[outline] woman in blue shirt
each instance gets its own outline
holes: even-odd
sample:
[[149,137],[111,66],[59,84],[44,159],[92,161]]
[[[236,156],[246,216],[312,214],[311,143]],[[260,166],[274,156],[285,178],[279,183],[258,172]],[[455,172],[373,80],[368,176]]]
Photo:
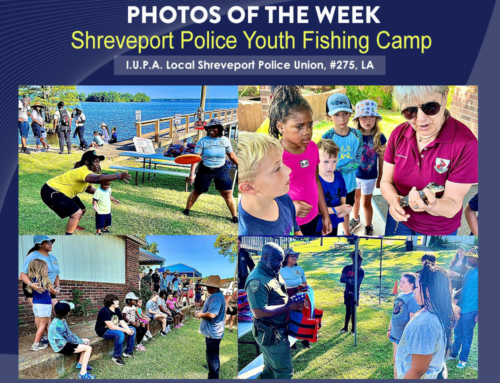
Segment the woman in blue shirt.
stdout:
[[[201,155],[202,161],[198,164],[191,165],[191,172],[187,182],[194,183],[194,189],[190,194],[188,198],[186,208],[182,213],[188,217],[192,207],[200,195],[207,192],[213,179],[216,188],[224,199],[231,213],[233,223],[238,223],[238,219],[236,209],[236,205],[233,197],[232,186],[233,183],[230,176],[228,167],[225,166],[226,162],[226,155],[238,167],[238,159],[234,152],[229,139],[223,136],[223,130],[222,121],[213,118],[205,128],[207,132],[207,136],[200,139],[195,149],[195,154]],[[198,166],[198,169],[195,176],[195,171]]]

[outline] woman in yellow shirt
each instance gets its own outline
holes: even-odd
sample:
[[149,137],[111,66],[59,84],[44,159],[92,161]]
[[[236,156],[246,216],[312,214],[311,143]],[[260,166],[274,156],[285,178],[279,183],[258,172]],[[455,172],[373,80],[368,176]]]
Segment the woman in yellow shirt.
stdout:
[[86,207],[77,195],[84,192],[94,194],[96,190],[90,184],[102,184],[117,180],[123,180],[128,183],[126,180],[132,178],[127,172],[112,174],[101,174],[100,161],[104,160],[105,156],[98,156],[93,149],[84,153],[80,161],[75,164],[75,168],[59,176],[53,178],[46,182],[41,190],[41,197],[44,203],[62,219],[69,217],[66,229],[66,235],[72,235],[76,229],[83,230],[78,224],[83,215],[86,211]]

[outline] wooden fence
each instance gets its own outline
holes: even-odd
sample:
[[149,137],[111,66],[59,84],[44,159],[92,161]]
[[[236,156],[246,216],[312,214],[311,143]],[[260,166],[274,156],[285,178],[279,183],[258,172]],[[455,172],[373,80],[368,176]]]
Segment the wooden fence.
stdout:
[[[151,133],[144,134],[142,131],[142,127],[154,125],[154,141],[159,142],[161,135],[168,133],[168,137],[172,139],[173,135],[174,121],[175,117],[171,116],[157,119],[142,121],[135,121],[136,131],[136,137],[150,136]],[[224,124],[238,119],[238,108],[229,109],[209,111],[205,112],[205,120],[208,121],[213,118],[219,118]],[[180,130],[184,130],[184,137],[195,134],[196,132],[194,126],[196,119],[196,113],[181,115],[181,124],[177,126],[178,131]],[[160,124],[165,124],[168,126],[162,129]]]

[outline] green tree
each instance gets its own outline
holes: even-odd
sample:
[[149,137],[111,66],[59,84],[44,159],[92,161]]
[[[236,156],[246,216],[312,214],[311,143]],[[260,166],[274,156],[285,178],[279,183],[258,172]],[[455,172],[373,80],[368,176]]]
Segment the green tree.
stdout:
[[228,235],[222,234],[218,235],[214,244],[214,248],[219,249],[219,254],[229,258],[230,262],[233,263],[237,258],[238,245],[237,242],[237,236],[233,235]]
[[86,97],[85,93],[79,93],[78,96],[79,101],[83,102],[86,101]]
[[146,237],[146,235],[139,235],[139,237],[145,241],[146,241],[147,245],[142,247],[142,248],[147,251],[156,255],[160,252],[158,248],[157,242],[156,244],[155,242],[151,243],[147,242]]

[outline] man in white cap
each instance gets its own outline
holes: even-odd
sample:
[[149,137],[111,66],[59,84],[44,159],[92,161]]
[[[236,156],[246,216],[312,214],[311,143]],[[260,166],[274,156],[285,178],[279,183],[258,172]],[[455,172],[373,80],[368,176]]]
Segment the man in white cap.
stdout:
[[221,284],[219,276],[210,276],[206,282],[201,282],[199,285],[206,286],[210,296],[205,303],[202,312],[196,312],[196,318],[201,318],[199,332],[205,336],[206,340],[206,355],[209,373],[207,379],[219,379],[220,360],[219,357],[220,343],[224,335],[225,323],[224,323],[226,307],[224,296],[220,290]]

